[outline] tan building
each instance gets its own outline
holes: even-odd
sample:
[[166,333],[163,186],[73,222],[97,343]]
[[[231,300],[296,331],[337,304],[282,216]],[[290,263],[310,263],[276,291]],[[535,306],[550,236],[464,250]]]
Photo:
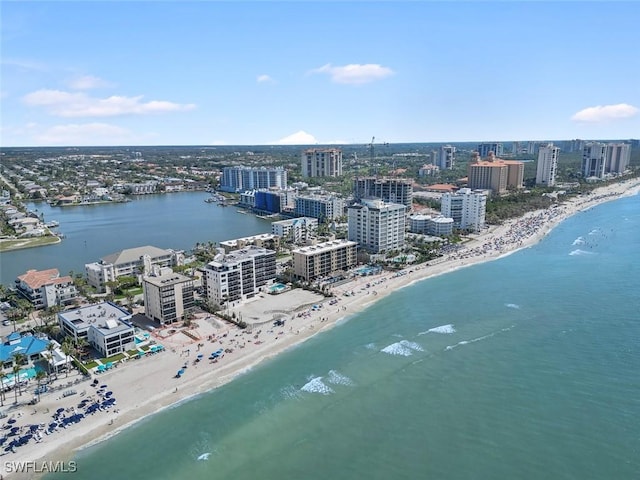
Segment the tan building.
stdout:
[[145,309],[145,313],[147,317],[162,324],[167,324],[185,320],[190,312],[195,308],[194,289],[193,279],[175,272],[170,268],[162,268],[154,266],[149,275],[144,275],[142,280]]
[[491,151],[485,160],[481,160],[478,153],[474,152],[470,163],[468,167],[468,188],[474,190],[483,189],[490,190],[494,193],[499,194],[503,194],[510,188],[519,189],[523,187],[524,166],[524,162],[504,160],[497,158]]
[[346,271],[355,266],[357,261],[357,243],[352,241],[344,240],[336,240],[322,243],[312,246],[303,247],[292,251],[295,277],[303,280],[310,281],[320,277],[326,277],[340,271]]

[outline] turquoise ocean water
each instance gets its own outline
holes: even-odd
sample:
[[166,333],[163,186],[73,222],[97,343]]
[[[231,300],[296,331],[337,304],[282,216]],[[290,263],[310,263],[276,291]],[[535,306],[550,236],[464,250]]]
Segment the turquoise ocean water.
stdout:
[[640,196],[632,196],[575,215],[557,227],[540,244],[501,259],[407,286],[346,322],[261,365],[223,387],[156,414],[107,441],[80,452],[76,457],[78,473],[46,477],[100,479],[319,479],[640,479]]

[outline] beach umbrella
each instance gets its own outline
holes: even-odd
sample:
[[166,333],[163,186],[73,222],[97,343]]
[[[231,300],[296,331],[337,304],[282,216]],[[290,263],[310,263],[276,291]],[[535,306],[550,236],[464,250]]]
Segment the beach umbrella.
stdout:
[[100,388],[105,388],[106,390],[107,386],[108,385],[104,384],[103,385],[102,384]]
[[55,411],[58,413],[60,413],[64,412],[65,409],[63,408],[59,408]]
[[14,419],[10,419],[6,422],[9,424],[13,424],[16,423],[16,420]]
[[114,393],[111,391],[107,391],[105,394],[105,396],[110,396]]
[[39,426],[40,425],[31,425],[30,427],[30,431],[34,432],[34,431],[38,430]]

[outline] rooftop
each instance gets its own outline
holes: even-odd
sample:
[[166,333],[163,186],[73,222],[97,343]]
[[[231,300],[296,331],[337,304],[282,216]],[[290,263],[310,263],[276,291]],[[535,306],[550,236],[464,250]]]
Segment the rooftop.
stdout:
[[46,350],[47,346],[50,342],[48,339],[36,337],[32,335],[21,336],[19,333],[15,332],[8,336],[6,340],[0,346],[0,362],[5,362],[10,361],[15,354],[22,354],[28,356],[40,353]]
[[105,333],[113,333],[119,331],[123,331],[131,328],[129,324],[123,322],[130,319],[131,314],[127,311],[109,302],[100,303],[62,312],[57,315],[68,323],[73,324],[74,328],[81,331],[93,327]]
[[60,277],[58,269],[51,269],[39,271],[35,270],[29,270],[24,274],[18,277],[19,280],[35,291],[45,285],[68,283],[72,283],[72,278],[68,276]]

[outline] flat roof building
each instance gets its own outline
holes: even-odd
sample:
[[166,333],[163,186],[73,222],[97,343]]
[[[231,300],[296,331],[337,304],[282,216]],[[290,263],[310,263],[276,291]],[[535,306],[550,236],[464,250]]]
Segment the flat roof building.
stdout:
[[58,319],[63,335],[73,338],[76,343],[79,338],[83,338],[104,356],[107,357],[135,348],[134,328],[130,321],[132,315],[124,309],[110,302],[101,303],[79,308],[58,313]]
[[143,276],[143,290],[145,310],[145,316],[163,325],[185,320],[195,307],[194,290],[194,282],[190,277],[174,272],[169,268],[162,268],[154,267],[149,275]]
[[315,245],[303,247],[292,251],[295,277],[306,281],[311,281],[317,278],[322,277],[330,276],[338,272],[346,272],[357,264],[357,243],[349,240],[334,240]]
[[407,206],[400,204],[388,203],[378,199],[362,199],[359,203],[348,207],[348,239],[357,243],[363,249],[375,254],[387,252],[404,246],[405,230],[405,217]]
[[342,175],[342,150],[335,148],[329,148],[319,149],[307,149],[302,153],[301,164],[302,177],[336,177]]
[[254,246],[251,246],[240,250],[236,250],[226,254],[219,254],[214,260],[206,265],[203,277],[207,300],[219,305],[240,302],[253,297],[273,283],[276,276],[276,251]]

